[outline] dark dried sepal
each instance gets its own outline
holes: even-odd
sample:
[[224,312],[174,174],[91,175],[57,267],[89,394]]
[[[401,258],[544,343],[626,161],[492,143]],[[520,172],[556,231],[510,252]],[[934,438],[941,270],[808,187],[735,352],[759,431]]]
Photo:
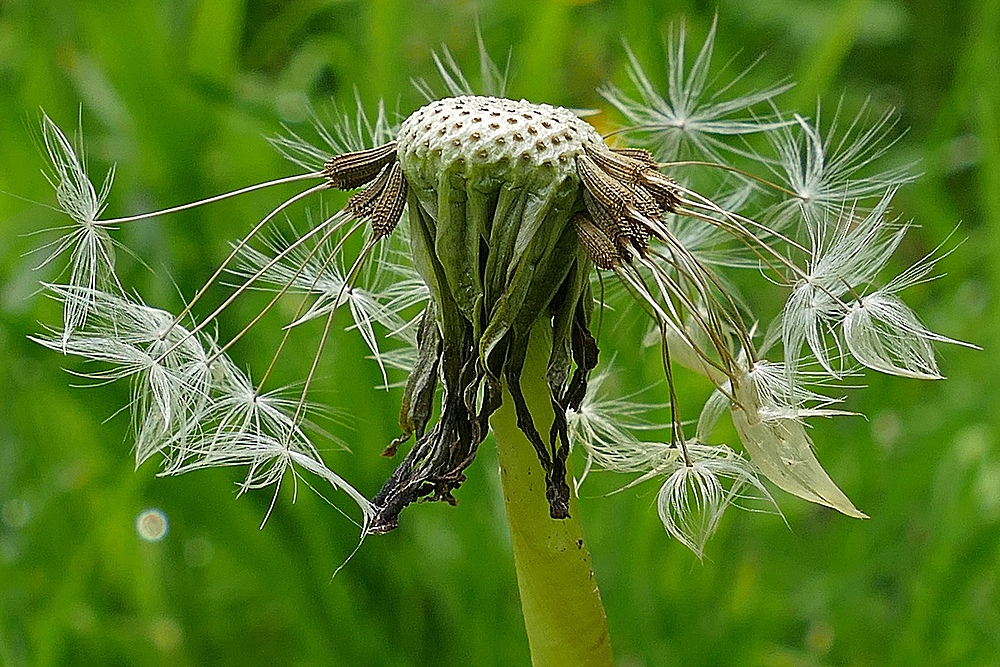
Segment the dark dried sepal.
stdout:
[[332,186],[342,190],[355,189],[369,182],[376,177],[383,168],[396,160],[396,154],[397,142],[393,141],[384,145],[365,150],[337,155],[325,163],[323,173]]
[[544,473],[546,499],[549,506],[550,517],[554,519],[565,519],[570,516],[569,509],[570,493],[566,478],[565,456],[560,457],[558,443],[550,441],[548,446],[537,429],[521,388],[520,380],[524,365],[529,337],[525,336],[512,342],[510,346],[504,368],[505,383],[514,405],[517,425],[519,429],[533,446]]
[[[567,480],[567,461],[570,451],[570,440],[568,430],[568,412],[579,410],[586,392],[589,375],[597,364],[599,352],[596,342],[589,330],[590,317],[593,301],[589,283],[589,264],[582,257],[573,267],[550,306],[553,330],[553,342],[546,377],[553,413],[553,422],[549,433],[550,467],[546,468],[546,494],[550,507],[550,516],[557,519],[565,506],[568,517],[570,492]],[[574,363],[576,368],[570,373]]]
[[[417,435],[415,443],[372,501],[376,511],[368,530],[373,533],[385,533],[397,527],[400,513],[409,504],[420,501],[442,501],[453,504],[457,501],[452,494],[465,480],[464,470],[473,462],[478,448],[489,429],[488,418],[501,405],[501,386],[484,368],[479,358],[475,332],[471,323],[459,317],[456,305],[448,293],[442,293],[425,312],[418,334],[418,361],[408,381],[399,423],[404,434],[390,445],[387,451],[392,453],[413,434]],[[415,202],[409,208],[412,234],[424,239],[431,233],[433,222]],[[440,395],[440,415],[436,423],[425,433],[433,413],[435,395]],[[431,270],[438,279],[443,272],[436,259],[429,256]]]
[[[487,381],[471,347],[465,346],[464,351],[442,350],[441,359],[443,388],[441,416],[437,424],[418,440],[373,499],[376,512],[369,526],[369,532],[379,534],[389,532],[397,527],[400,512],[408,505],[418,501],[443,501],[453,505],[457,502],[452,494],[465,480],[464,470],[473,462],[479,446],[488,431],[488,417],[500,404],[498,385]],[[479,386],[483,391],[483,400],[478,412],[475,400]]]
[[401,433],[383,452],[383,456],[391,457],[396,455],[398,447],[415,435],[418,441],[424,437],[427,425],[433,413],[435,393],[438,385],[438,372],[441,356],[441,337],[436,324],[434,306],[431,302],[425,309],[421,319],[417,336],[417,359],[407,380],[400,408],[399,421]]

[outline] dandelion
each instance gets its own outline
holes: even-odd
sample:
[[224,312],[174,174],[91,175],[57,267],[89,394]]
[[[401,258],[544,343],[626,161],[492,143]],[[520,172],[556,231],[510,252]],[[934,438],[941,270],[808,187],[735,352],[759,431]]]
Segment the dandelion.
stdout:
[[[105,290],[114,287],[114,244],[108,231],[109,225],[98,220],[103,210],[114,179],[114,166],[109,170],[99,191],[94,186],[87,175],[85,162],[78,156],[78,151],[53,121],[43,113],[42,122],[42,135],[51,170],[46,176],[55,190],[58,205],[74,223],[61,229],[63,233],[58,240],[45,246],[51,254],[42,262],[43,266],[67,251],[71,252],[69,285],[85,288],[83,294],[93,294],[99,289]],[[86,322],[92,305],[86,298],[71,298],[64,301],[64,344],[72,333]]]
[[[897,294],[928,278],[935,261],[930,257],[884,282],[891,257],[910,227],[892,216],[891,199],[910,173],[896,169],[855,177],[891,147],[889,115],[864,128],[859,114],[839,141],[825,139],[801,115],[765,117],[755,108],[771,104],[787,84],[727,99],[735,84],[710,85],[715,22],[689,70],[684,27],[670,32],[667,93],[661,94],[629,53],[637,98],[609,86],[603,94],[655,151],[612,144],[568,108],[502,97],[506,76],[481,49],[484,96],[476,93],[447,50],[435,59],[449,96],[437,98],[426,81],[417,83],[429,101],[393,125],[383,107],[317,128],[323,146],[314,146],[292,131],[271,142],[305,172],[155,213],[101,221],[105,189],[98,195],[60,131],[49,128],[58,202],[81,228],[55,245],[70,252],[70,284],[49,286],[49,294],[66,305],[64,326],[37,339],[42,345],[95,362],[94,381],[130,380],[137,464],[159,454],[167,475],[218,465],[247,468],[241,491],[273,485],[276,492],[287,475],[320,477],[359,506],[362,535],[394,530],[407,507],[419,501],[452,502],[488,433],[495,433],[530,644],[538,665],[559,657],[574,664],[610,664],[607,630],[576,511],[571,450],[581,448],[587,460],[576,489],[594,468],[632,476],[621,489],[661,479],[656,506],[666,532],[702,557],[727,508],[749,498],[775,503],[761,475],[786,492],[857,518],[865,516],[821,468],[805,420],[850,415],[837,407],[857,367],[917,378],[940,378],[932,344],[958,342],[928,330]],[[108,252],[77,252],[79,247],[110,248],[108,229],[280,183],[316,181],[257,221],[179,315],[145,305],[118,285]],[[335,319],[344,305],[389,386],[389,369],[404,369],[398,436],[382,453],[402,459],[370,499],[327,466],[314,439],[337,442],[316,426],[311,388]],[[599,371],[600,323],[627,313],[645,312],[663,367],[664,386],[649,387],[644,402],[611,394],[611,366]],[[234,345],[281,301],[295,305],[269,368],[255,379],[229,356]],[[321,326],[310,368],[298,387],[272,387],[272,373],[295,334]],[[342,210],[315,216],[304,231],[279,232],[276,221],[303,200],[330,188],[353,191]],[[271,295],[265,306],[228,341],[218,341],[208,330],[235,300],[254,290]],[[760,273],[759,288],[784,294],[785,307],[769,314],[737,290],[733,272],[746,267]],[[680,366],[702,375],[714,390],[696,421],[674,380]],[[192,315],[224,274],[232,281],[229,294],[199,321]],[[717,424],[728,412],[746,456],[712,438]],[[733,140],[754,132],[768,135],[776,156],[759,156]],[[726,163],[734,153],[757,164],[758,174]],[[676,163],[687,145],[708,161]],[[711,192],[701,187],[704,172],[723,176]]]

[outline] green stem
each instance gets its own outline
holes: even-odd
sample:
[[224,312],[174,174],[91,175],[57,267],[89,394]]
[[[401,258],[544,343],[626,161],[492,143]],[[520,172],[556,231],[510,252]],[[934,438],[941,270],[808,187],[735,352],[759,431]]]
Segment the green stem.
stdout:
[[[506,390],[503,405],[491,418],[491,426],[496,436],[505,503],[510,529],[522,608],[534,667],[605,667],[613,665],[606,617],[583,536],[576,499],[571,497],[569,520],[550,519],[545,493],[544,475],[533,447],[518,427],[513,402]],[[551,332],[547,324],[540,322],[533,331],[521,380],[521,389],[540,433],[547,434],[554,419],[545,375],[551,342]]]

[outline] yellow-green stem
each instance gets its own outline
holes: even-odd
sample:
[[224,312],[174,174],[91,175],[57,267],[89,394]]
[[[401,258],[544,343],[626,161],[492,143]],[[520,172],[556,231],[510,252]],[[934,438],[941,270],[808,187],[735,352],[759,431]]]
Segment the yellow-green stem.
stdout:
[[[569,520],[550,519],[545,493],[544,475],[533,447],[518,427],[513,402],[506,390],[503,404],[490,421],[498,447],[505,504],[510,528],[521,603],[534,667],[609,667],[613,665],[606,618],[585,542],[576,501],[571,499]],[[521,382],[521,389],[540,433],[548,434],[553,416],[545,375],[552,335],[546,322],[540,322],[533,330]]]

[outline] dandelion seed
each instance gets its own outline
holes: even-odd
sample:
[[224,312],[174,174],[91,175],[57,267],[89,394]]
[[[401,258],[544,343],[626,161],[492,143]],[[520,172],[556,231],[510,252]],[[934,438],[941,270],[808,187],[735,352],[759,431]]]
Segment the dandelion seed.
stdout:
[[731,89],[749,72],[748,68],[710,94],[707,90],[712,82],[709,75],[717,23],[717,16],[712,22],[705,40],[690,68],[685,68],[687,31],[686,25],[671,26],[667,47],[669,75],[666,97],[659,93],[632,52],[627,53],[630,65],[629,75],[641,98],[631,98],[617,87],[607,86],[600,90],[603,97],[620,111],[632,124],[626,131],[644,136],[662,160],[671,161],[685,159],[684,148],[689,146],[695,150],[698,157],[724,162],[723,152],[740,152],[740,148],[726,141],[727,137],[774,131],[789,124],[781,119],[771,121],[749,111],[793,87],[790,83],[778,84],[740,96],[728,98]]
[[317,299],[307,310],[290,323],[290,327],[328,316],[343,304],[348,304],[354,325],[378,362],[385,378],[385,368],[374,325],[379,324],[391,331],[401,331],[406,326],[400,314],[427,299],[426,287],[414,279],[392,282],[385,275],[392,268],[380,263],[381,275],[371,276],[378,291],[350,285],[342,267],[338,266],[341,260],[333,251],[336,245],[327,240],[320,245],[312,247],[301,245],[288,252],[281,250],[289,246],[280,239],[267,242],[267,253],[246,246],[240,250],[238,264],[231,270],[234,275],[276,291],[287,291],[316,295]]
[[865,289],[884,267],[906,233],[907,227],[887,220],[888,207],[896,190],[886,192],[878,204],[859,220],[853,208],[839,211],[835,221],[826,226],[821,236],[814,238],[812,257],[806,274],[791,291],[782,316],[782,335],[787,367],[791,373],[797,366],[799,352],[804,341],[818,361],[832,375],[837,376],[841,372],[833,368],[826,341],[831,338],[837,345],[836,329],[847,313],[844,295]]
[[43,138],[52,173],[46,176],[55,190],[59,207],[72,219],[75,225],[61,229],[66,233],[46,248],[52,248],[49,255],[42,263],[43,267],[66,251],[70,251],[70,285],[86,288],[83,292],[67,293],[64,302],[64,337],[68,337],[74,331],[85,324],[92,305],[85,297],[100,289],[118,288],[114,275],[114,244],[108,232],[108,223],[97,220],[104,209],[114,177],[115,168],[111,167],[106,175],[100,191],[96,190],[87,173],[85,159],[53,121],[43,112],[42,122]]
[[880,199],[886,193],[914,180],[918,175],[911,164],[876,171],[871,168],[893,147],[901,135],[891,136],[898,120],[896,114],[890,110],[866,123],[869,102],[865,104],[844,130],[839,128],[843,101],[838,104],[824,137],[819,130],[821,113],[818,105],[814,123],[797,114],[792,117],[794,122],[768,135],[777,153],[778,166],[769,165],[770,169],[785,181],[796,197],[777,205],[773,212],[778,226],[790,220],[797,214],[808,225],[814,227],[811,233],[815,235],[826,217],[840,213],[845,202],[855,202],[855,206],[869,199]]
[[355,93],[356,109],[353,121],[347,114],[338,114],[332,117],[331,122],[325,122],[315,111],[311,112],[313,128],[322,143],[318,146],[286,126],[284,134],[269,138],[269,142],[289,161],[310,172],[322,170],[329,161],[338,155],[363,150],[368,147],[385,145],[393,140],[397,129],[389,121],[384,104],[380,102],[373,117],[366,114],[358,92]]
[[855,359],[867,367],[883,373],[921,379],[942,379],[931,343],[937,342],[963,344],[959,341],[933,333],[924,326],[914,312],[892,293],[885,291],[875,291],[851,303],[842,323],[844,337],[847,347]]
[[662,462],[664,458],[672,459],[676,457],[676,450],[666,451],[660,444],[641,441],[637,436],[637,432],[669,429],[669,424],[659,423],[650,417],[651,412],[665,408],[658,403],[641,403],[634,401],[632,396],[618,397],[609,396],[606,384],[612,375],[613,367],[613,362],[590,378],[585,395],[579,406],[568,414],[567,419],[571,441],[583,447],[587,454],[587,465],[576,483],[578,489],[594,465],[601,469],[624,473],[644,472]]
[[748,371],[738,376],[734,384],[734,398],[731,411],[734,425],[755,466],[770,480],[782,489],[801,498],[836,509],[849,516],[863,519],[868,517],[857,509],[823,469],[813,452],[812,442],[798,417],[790,418],[782,415],[766,402],[769,393],[763,389],[758,375]]
[[[687,462],[678,457],[673,471],[668,474],[657,496],[658,513],[667,532],[702,559],[708,539],[714,534],[727,507],[744,495],[744,488],[755,491],[770,502],[770,496],[747,461],[725,446],[711,446],[688,444]],[[724,486],[723,480],[729,480],[728,487]]]

